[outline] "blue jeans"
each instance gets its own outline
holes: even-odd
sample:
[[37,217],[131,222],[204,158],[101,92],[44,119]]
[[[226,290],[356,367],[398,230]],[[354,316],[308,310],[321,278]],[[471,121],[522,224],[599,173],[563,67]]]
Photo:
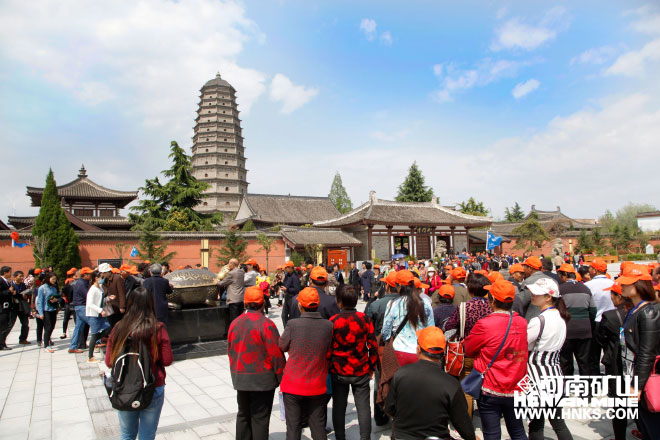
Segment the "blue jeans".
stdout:
[[151,403],[146,409],[139,411],[118,411],[121,435],[121,440],[135,440],[139,436],[139,440],[152,440],[155,438],[161,412],[164,401],[164,385],[155,388],[153,398]]
[[85,308],[86,310],[86,306],[75,306],[75,317],[76,315],[74,331],[71,340],[69,349],[76,349],[78,346],[78,342],[80,334],[85,323],[87,322]]
[[512,440],[528,440],[522,420],[516,418],[514,411],[514,397],[505,397],[493,396],[482,393],[478,401],[478,408],[481,420],[484,440],[497,440],[501,439],[501,432],[500,419],[503,414],[508,433]]

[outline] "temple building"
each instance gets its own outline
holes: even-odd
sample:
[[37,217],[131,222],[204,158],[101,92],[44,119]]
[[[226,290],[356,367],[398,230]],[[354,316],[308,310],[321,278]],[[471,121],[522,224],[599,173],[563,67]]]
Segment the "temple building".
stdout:
[[[120,215],[120,209],[124,208],[138,197],[138,191],[120,191],[107,188],[92,181],[87,175],[84,164],[79,171],[78,178],[66,184],[56,187],[60,198],[61,205],[64,209],[67,217],[76,230],[89,231],[116,230],[130,230],[131,224],[128,219]],[[30,230],[37,216],[25,217],[9,216],[9,223],[15,228],[21,230]],[[31,200],[31,206],[40,207],[44,188],[33,187],[27,186],[27,194]]]
[[215,78],[208,81],[201,89],[199,106],[194,131],[192,151],[192,164],[194,177],[210,185],[201,204],[196,208],[199,212],[208,213],[222,212],[229,220],[237,212],[248,187],[242,132],[236,100],[236,90],[218,74]]
[[300,226],[305,225],[310,225],[317,221],[328,220],[339,216],[340,212],[336,208],[329,197],[317,197],[282,195],[248,194],[244,194],[233,224],[242,225],[248,220],[252,221],[257,229],[262,229],[280,225]]

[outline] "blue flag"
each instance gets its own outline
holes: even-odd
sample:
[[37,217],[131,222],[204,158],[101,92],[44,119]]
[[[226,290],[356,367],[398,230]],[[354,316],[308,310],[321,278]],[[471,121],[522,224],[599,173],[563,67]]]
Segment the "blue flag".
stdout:
[[21,243],[16,241],[12,239],[12,247],[22,248],[28,245],[26,244],[28,243]]
[[134,246],[131,251],[130,255],[133,259],[134,258],[138,256],[138,251],[136,247]]
[[502,237],[496,236],[489,231],[488,230],[487,235],[486,250],[491,250],[501,245],[502,241]]

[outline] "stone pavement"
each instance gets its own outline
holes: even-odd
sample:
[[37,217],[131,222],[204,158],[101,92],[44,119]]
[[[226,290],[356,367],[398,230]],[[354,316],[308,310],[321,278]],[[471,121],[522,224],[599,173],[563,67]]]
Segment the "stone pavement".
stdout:
[[[7,341],[12,351],[0,351],[0,440],[23,440],[58,439],[75,440],[119,438],[117,414],[111,407],[98,373],[106,370],[105,364],[87,364],[85,354],[67,354],[69,339],[61,340],[61,313],[53,336],[57,350],[52,354],[34,345],[18,346],[18,326],[15,326]],[[237,410],[235,392],[232,388],[227,355],[174,362],[167,370],[165,401],[159,425],[157,439],[199,439],[210,440],[235,438],[235,417]],[[613,437],[610,421],[589,422],[572,420],[567,422],[575,440],[609,439]],[[281,421],[279,399],[276,393],[270,427],[271,439],[284,439],[286,431],[285,423]],[[356,411],[351,395],[347,411],[347,439],[359,439]],[[391,438],[389,427],[374,427],[372,438],[381,439]],[[270,314],[281,330],[280,310],[276,307]],[[546,422],[546,438],[557,438]],[[35,320],[30,320],[31,329],[30,338],[34,339]],[[481,436],[479,418],[475,416],[474,422]],[[310,438],[308,428],[303,432],[303,438]],[[504,424],[502,425],[503,438],[508,438]]]

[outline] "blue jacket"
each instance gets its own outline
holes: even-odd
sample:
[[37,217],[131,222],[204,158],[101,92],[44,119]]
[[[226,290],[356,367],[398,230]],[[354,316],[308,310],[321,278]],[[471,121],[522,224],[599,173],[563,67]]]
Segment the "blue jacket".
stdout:
[[89,288],[89,281],[80,277],[73,286],[73,295],[72,306],[86,306],[86,301],[87,295]]
[[372,282],[374,281],[374,273],[370,270],[366,270],[362,273],[361,278],[361,285],[363,289],[366,294],[369,294],[371,291]]
[[167,295],[172,293],[173,290],[168,280],[160,276],[153,276],[144,280],[143,287],[153,294],[154,298],[154,303],[155,313],[158,320],[166,325],[168,324],[168,308]]
[[48,300],[54,295],[59,296],[59,293],[55,287],[45,284],[39,287],[37,296],[36,301],[36,308],[39,316],[43,316],[45,311],[56,311],[57,307],[52,303]]

